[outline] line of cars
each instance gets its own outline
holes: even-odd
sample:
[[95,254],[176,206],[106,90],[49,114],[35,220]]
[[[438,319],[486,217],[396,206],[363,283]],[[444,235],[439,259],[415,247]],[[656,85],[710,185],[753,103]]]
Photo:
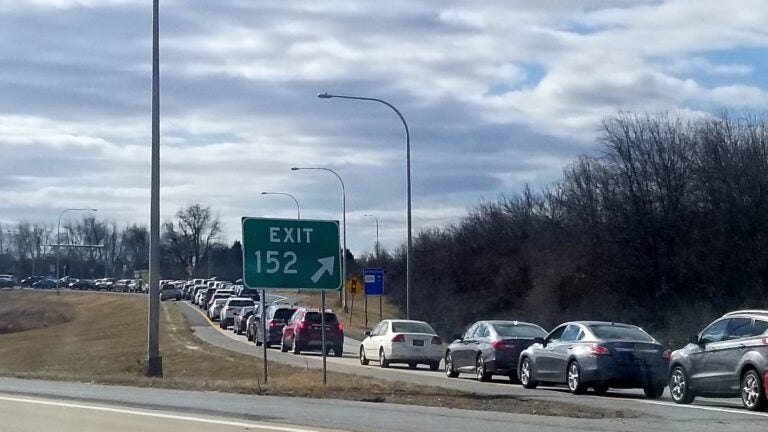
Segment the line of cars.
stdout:
[[[112,278],[86,279],[77,278],[69,276],[65,276],[58,280],[58,287],[64,289],[106,291],[113,292],[136,293],[146,292],[146,285],[139,279],[116,279]],[[57,282],[56,278],[44,276],[30,276],[19,281],[22,287],[26,287],[40,289],[53,289],[57,287]]]
[[743,310],[729,313],[716,320],[698,334],[690,337],[688,345],[676,351],[670,351],[640,327],[616,322],[578,321],[562,323],[549,332],[534,323],[497,320],[475,322],[446,346],[428,323],[410,320],[384,320],[367,332],[359,347],[359,361],[362,366],[374,361],[383,369],[394,363],[406,364],[412,369],[423,363],[435,371],[442,360],[445,374],[452,379],[463,373],[471,373],[480,381],[489,381],[493,375],[503,375],[529,389],[542,385],[566,385],[573,394],[583,394],[590,388],[597,395],[605,394],[609,388],[641,388],[647,398],[659,399],[667,386],[675,403],[689,404],[697,397],[740,397],[744,407],[750,410],[768,410],[766,391],[768,384],[768,310]]

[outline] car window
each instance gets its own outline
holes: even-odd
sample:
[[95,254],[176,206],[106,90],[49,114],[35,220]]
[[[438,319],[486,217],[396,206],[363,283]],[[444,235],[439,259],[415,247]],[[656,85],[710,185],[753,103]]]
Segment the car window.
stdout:
[[516,325],[511,323],[507,324],[493,324],[494,329],[499,336],[503,338],[508,338],[515,337],[524,338],[545,337],[546,333],[544,330],[536,326],[521,324]]
[[758,320],[754,320],[751,335],[756,336],[764,334],[768,329],[768,321]]
[[725,340],[729,340],[740,339],[746,337],[752,336],[752,318],[731,318],[728,328],[727,333]]
[[479,323],[476,328],[474,332],[472,337],[475,338],[479,338],[483,336],[481,335],[485,333],[486,325],[482,323]]
[[424,333],[435,334],[434,330],[426,323],[414,322],[392,322],[392,333]]
[[473,336],[478,324],[475,324],[471,326],[470,327],[465,333],[463,338],[466,339],[471,339]]
[[707,328],[703,331],[700,339],[703,344],[721,341],[724,337],[730,321],[730,319],[724,319],[714,323]]
[[602,324],[604,325],[592,325],[588,327],[597,338],[608,340],[614,339],[623,340],[632,340],[652,342],[653,338],[641,329],[637,327],[621,325]]
[[549,342],[558,341],[561,339],[562,335],[566,328],[566,326],[561,326],[556,329],[547,337],[547,341]]
[[576,341],[579,334],[581,330],[578,326],[574,325],[568,325],[561,337],[560,340],[564,342],[569,342]]
[[275,310],[273,315],[273,319],[280,320],[286,320],[290,318],[293,314],[295,311],[295,309],[285,308],[279,308]]
[[[319,312],[307,312],[305,315],[305,321],[312,324],[321,324],[322,317]],[[335,324],[337,321],[337,316],[333,313],[325,312],[325,324]]]
[[251,300],[230,300],[228,304],[231,306],[241,307],[246,306],[254,306],[254,302]]
[[375,327],[373,332],[372,333],[373,336],[377,336],[385,334],[386,332],[385,327],[386,329],[386,322],[382,321]]

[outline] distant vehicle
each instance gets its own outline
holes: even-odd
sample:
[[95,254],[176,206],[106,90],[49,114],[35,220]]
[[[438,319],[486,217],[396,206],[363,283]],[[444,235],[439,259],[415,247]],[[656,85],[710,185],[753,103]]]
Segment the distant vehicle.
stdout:
[[494,374],[508,376],[513,383],[517,381],[517,370],[520,353],[534,343],[535,339],[546,337],[547,332],[538,325],[524,322],[495,320],[493,321],[480,321],[471,325],[463,335],[456,336],[454,341],[448,346],[445,352],[445,372],[448,377],[457,377],[462,372],[475,374],[479,381],[489,381]]
[[0,275],[0,288],[6,287],[7,288],[12,288],[17,284],[15,276],[11,275]]
[[261,308],[259,303],[256,303],[254,310],[251,314],[247,319],[246,326],[246,337],[248,341],[254,341],[256,336],[257,328],[260,324],[261,316]]
[[181,293],[174,284],[168,283],[161,286],[160,293],[160,300],[162,301],[170,299],[181,300]]
[[212,305],[215,300],[223,298],[226,299],[230,297],[234,297],[234,293],[232,291],[224,290],[216,290],[210,298],[207,305],[209,307]]
[[33,284],[45,278],[44,276],[29,276],[29,277],[22,279],[20,283],[22,287],[32,287]]
[[260,301],[260,296],[258,290],[235,285],[237,294],[238,297],[245,297],[253,299],[255,301]]
[[95,290],[95,283],[93,280],[85,279],[80,279],[76,281],[69,284],[69,288],[75,290]]
[[206,290],[208,286],[201,284],[200,285],[196,285],[191,288],[190,293],[189,299],[193,304],[197,304],[197,297],[200,292]]
[[113,290],[115,291],[122,292],[129,292],[129,285],[132,281],[129,279],[123,279],[116,281],[113,286]]
[[539,383],[566,384],[573,394],[582,394],[590,386],[598,396],[603,394],[610,388],[643,388],[646,398],[657,399],[661,397],[666,386],[670,353],[651,336],[640,328],[632,325],[611,322],[581,321],[561,324],[544,338],[537,338],[536,342],[521,353],[519,364],[519,379],[524,388],[535,388]]
[[385,320],[378,323],[372,331],[366,331],[364,339],[359,348],[359,360],[362,365],[367,365],[371,359],[377,359],[380,367],[385,368],[394,363],[408,364],[411,369],[416,368],[418,364],[424,364],[434,371],[438,370],[444,351],[442,341],[431,326],[425,322],[412,320]]
[[143,290],[143,283],[144,282],[139,279],[134,279],[129,282],[128,287],[128,291],[131,293],[141,293]]
[[697,396],[710,397],[741,397],[743,406],[751,411],[768,410],[768,401],[766,397],[766,386],[768,382],[768,326],[768,310],[747,310],[728,313],[713,322],[700,333],[690,337],[690,344],[672,353],[670,363],[669,383],[670,393],[674,401],[681,404],[690,404]]
[[74,278],[68,277],[65,283],[64,281],[60,282],[60,287],[62,288],[75,289],[74,287],[78,285],[80,283],[80,279],[76,278]]
[[115,281],[115,279],[111,278],[103,278],[101,279],[97,279],[93,282],[95,282],[95,289],[100,291],[104,290],[105,291],[111,291],[114,285]]
[[226,303],[227,298],[212,299],[211,305],[208,309],[208,318],[212,321],[218,321],[220,317],[220,312]]
[[283,329],[288,321],[298,309],[287,305],[271,305],[266,307],[266,324],[268,337],[264,337],[262,325],[258,325],[254,334],[254,342],[258,345],[265,343],[268,348],[275,344],[281,343]]
[[210,287],[203,291],[203,292],[201,296],[200,301],[198,304],[199,307],[204,310],[207,310],[210,302],[211,298],[217,290],[217,289]]
[[232,327],[233,332],[238,335],[245,333],[247,329],[247,322],[250,317],[253,313],[256,308],[255,304],[254,306],[248,306],[241,308],[239,312],[235,315]]
[[[294,354],[299,354],[303,351],[322,351],[321,334],[322,328],[321,324],[322,316],[320,310],[304,308],[298,308],[283,328],[281,340],[281,352],[287,352],[290,348]],[[344,333],[342,324],[338,320],[336,314],[325,310],[325,323],[326,355],[332,350],[336,357],[341,357],[343,352]]]
[[229,297],[226,302],[220,313],[219,324],[221,328],[226,329],[231,325],[234,324],[235,315],[238,314],[243,307],[254,307],[255,305],[254,301],[249,298]]
[[38,289],[51,289],[56,288],[56,279],[45,277],[47,278],[45,278],[34,283],[33,283],[32,287]]

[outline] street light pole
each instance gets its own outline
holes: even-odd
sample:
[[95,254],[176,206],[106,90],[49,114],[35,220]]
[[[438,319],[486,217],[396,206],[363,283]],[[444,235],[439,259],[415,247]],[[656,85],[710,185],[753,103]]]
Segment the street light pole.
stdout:
[[375,250],[377,261],[379,258],[379,253],[380,249],[379,244],[379,222],[378,217],[372,214],[364,214],[365,217],[373,217],[375,221],[376,229],[376,239]]
[[149,300],[148,323],[148,355],[145,374],[150,377],[159,377],[163,375],[162,360],[159,351],[159,306],[160,296],[159,289],[160,267],[160,115],[159,40],[159,0],[153,0],[152,27],[152,76],[151,109],[151,187],[150,210],[149,288],[148,293]]
[[407,245],[406,268],[406,319],[410,319],[410,302],[412,282],[412,220],[411,177],[411,164],[410,135],[407,123],[401,112],[391,104],[381,99],[375,98],[351,96],[337,95],[325,93],[321,93],[316,96],[322,99],[327,99],[334,98],[356,100],[377,102],[385,105],[394,111],[401,121],[404,127],[406,140],[406,172],[407,194]]
[[297,219],[301,220],[301,216],[299,203],[295,196],[291,194],[282,192],[261,192],[261,195],[280,195],[287,196],[291,198],[292,198],[296,205],[297,213]]
[[97,212],[98,210],[94,208],[69,208],[63,210],[60,214],[58,218],[57,226],[56,257],[56,275],[57,273],[56,282],[56,286],[57,294],[59,293],[60,283],[60,245],[61,247],[60,230],[61,220],[63,216],[66,212],[75,211],[86,211]]
[[347,305],[346,296],[346,291],[344,288],[344,284],[346,284],[347,276],[347,261],[346,257],[347,253],[346,242],[346,236],[347,232],[346,225],[346,200],[345,185],[342,179],[338,173],[332,169],[321,167],[292,167],[291,171],[308,170],[321,170],[329,172],[336,176],[341,185],[342,193],[342,220],[343,232],[342,271],[343,275],[342,288],[340,292],[340,302],[345,312]]

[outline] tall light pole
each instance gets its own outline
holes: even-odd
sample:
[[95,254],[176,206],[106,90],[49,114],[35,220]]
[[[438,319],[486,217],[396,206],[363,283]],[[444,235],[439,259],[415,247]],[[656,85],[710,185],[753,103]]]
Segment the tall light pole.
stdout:
[[401,121],[405,129],[406,147],[406,172],[407,194],[407,245],[406,268],[406,319],[410,319],[410,298],[412,283],[412,222],[411,189],[411,167],[410,144],[410,135],[408,126],[406,121],[402,114],[391,104],[381,99],[364,97],[337,95],[325,93],[321,93],[316,96],[322,99],[334,98],[378,102],[385,105],[394,111]]
[[58,218],[57,228],[56,255],[56,273],[57,277],[56,286],[57,294],[60,287],[60,246],[61,246],[60,231],[61,220],[63,216],[66,212],[75,211],[86,211],[97,212],[98,210],[94,208],[69,208],[63,210],[60,214]]
[[159,304],[160,298],[159,289],[160,267],[160,116],[159,39],[159,0],[153,0],[152,27],[152,65],[151,108],[151,184],[150,217],[149,285],[148,296],[149,300],[148,323],[148,355],[145,374],[151,377],[159,377],[163,375],[162,360],[159,351]]
[[280,192],[261,192],[261,195],[281,195],[290,197],[295,202],[297,211],[297,219],[301,219],[300,208],[298,200],[296,199],[294,195],[288,193]]
[[308,170],[321,170],[329,172],[336,176],[341,185],[342,193],[342,216],[343,236],[342,267],[343,277],[342,288],[340,294],[340,301],[344,310],[346,311],[346,292],[343,285],[346,284],[347,278],[347,263],[346,257],[347,253],[346,242],[346,202],[345,185],[342,179],[338,173],[332,169],[321,167],[292,167],[291,171]]
[[372,214],[364,214],[365,217],[373,217],[375,221],[376,229],[376,239],[375,248],[376,258],[379,259],[379,222],[378,217]]

